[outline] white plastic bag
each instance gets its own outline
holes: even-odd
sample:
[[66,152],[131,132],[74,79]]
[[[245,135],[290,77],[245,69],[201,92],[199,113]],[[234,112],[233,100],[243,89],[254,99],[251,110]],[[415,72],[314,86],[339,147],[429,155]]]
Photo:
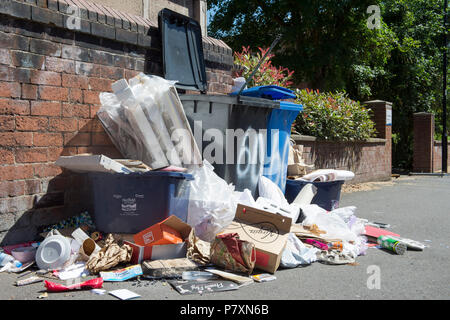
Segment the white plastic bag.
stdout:
[[282,254],[280,265],[286,268],[294,268],[300,265],[307,265],[312,263],[316,261],[317,259],[316,253],[321,250],[314,248],[309,248],[304,245],[297,237],[294,233],[289,233],[288,240],[285,248]]
[[281,206],[289,206],[289,204],[280,188],[272,181],[266,177],[262,176],[259,179],[258,186],[259,196],[265,198],[269,199]]
[[310,205],[308,206],[303,206],[302,208],[305,218],[302,223],[305,226],[312,226],[314,223],[320,229],[326,231],[326,237],[333,239],[339,239],[345,241],[357,241],[357,235],[350,229],[345,221],[338,215],[330,213],[316,205]]
[[227,185],[227,182],[215,174],[213,167],[208,161],[204,160],[203,166],[192,169],[190,172],[194,177],[194,181],[190,181],[190,191],[187,223],[191,226],[195,228],[196,235],[202,240],[210,242],[214,240],[216,234],[220,232],[230,224],[234,219],[238,201],[234,192],[234,185]]
[[238,203],[243,205],[252,207],[257,208],[257,205],[249,189],[244,189],[244,191],[243,192],[235,191],[235,195],[238,200],[239,198]]

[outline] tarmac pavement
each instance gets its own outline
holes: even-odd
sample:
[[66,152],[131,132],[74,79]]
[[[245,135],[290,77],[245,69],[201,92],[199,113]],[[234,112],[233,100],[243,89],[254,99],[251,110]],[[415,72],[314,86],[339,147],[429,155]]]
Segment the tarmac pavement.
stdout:
[[[353,205],[357,207],[356,216],[370,220],[391,224],[390,230],[404,237],[419,241],[427,245],[424,251],[409,251],[402,255],[397,255],[378,248],[369,248],[366,255],[357,257],[355,265],[330,266],[316,262],[306,267],[278,270],[276,274],[277,280],[270,282],[253,284],[234,291],[211,293],[200,295],[180,295],[167,283],[162,281],[154,282],[143,280],[139,283],[135,280],[119,283],[105,283],[103,288],[109,291],[124,288],[140,294],[142,300],[187,300],[199,301],[204,300],[218,300],[238,303],[243,300],[387,300],[395,299],[408,300],[416,299],[425,300],[448,300],[450,296],[450,236],[450,177],[422,176],[402,176],[391,183],[379,184],[378,189],[341,194],[340,207]],[[36,300],[45,290],[43,282],[22,287],[13,286],[19,275],[3,273],[0,277],[0,300]],[[50,293],[42,300],[118,300],[110,295],[96,295],[88,290],[62,293]]]

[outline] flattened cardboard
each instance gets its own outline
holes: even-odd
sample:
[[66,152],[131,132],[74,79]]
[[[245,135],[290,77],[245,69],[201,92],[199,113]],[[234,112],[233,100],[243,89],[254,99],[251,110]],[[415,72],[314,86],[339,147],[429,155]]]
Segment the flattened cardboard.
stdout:
[[180,258],[178,259],[159,260],[149,261],[144,261],[142,264],[143,271],[145,275],[156,277],[167,277],[180,276],[182,272],[187,271],[194,271],[199,270],[199,265],[189,259],[185,258]]
[[168,281],[176,291],[178,291],[181,295],[200,294],[214,292],[219,292],[224,291],[235,290],[239,289],[239,285],[231,281],[226,280],[204,281],[183,281],[171,280],[173,281]]
[[126,173],[130,173],[133,171],[128,168],[120,163],[103,155],[77,155],[73,156],[61,156],[56,160],[55,164],[61,167],[71,170],[75,172],[107,172]]
[[373,242],[377,242],[377,238],[382,235],[393,236],[397,236],[397,237],[401,236],[397,234],[387,230],[378,228],[371,226],[365,226],[365,235],[367,236],[368,240]]
[[255,268],[272,273],[275,273],[279,266],[282,253],[286,245],[292,222],[292,219],[255,208],[239,204],[236,211],[235,220],[220,234],[233,233],[238,233],[240,239],[254,243],[256,251],[256,261]]

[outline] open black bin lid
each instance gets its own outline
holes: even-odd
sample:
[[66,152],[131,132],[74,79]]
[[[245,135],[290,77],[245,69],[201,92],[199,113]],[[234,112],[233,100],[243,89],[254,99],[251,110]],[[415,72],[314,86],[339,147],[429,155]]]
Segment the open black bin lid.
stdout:
[[205,93],[207,89],[207,82],[204,61],[203,48],[200,24],[196,20],[175,12],[168,9],[164,9],[159,12],[158,19],[162,45],[162,55],[164,79],[178,81],[176,87],[180,89],[199,91]]

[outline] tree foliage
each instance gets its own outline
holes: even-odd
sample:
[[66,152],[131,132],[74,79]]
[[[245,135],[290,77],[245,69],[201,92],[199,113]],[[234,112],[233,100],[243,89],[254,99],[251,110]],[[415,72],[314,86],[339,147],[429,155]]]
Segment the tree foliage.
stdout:
[[[213,18],[209,26],[210,35],[224,40],[236,51],[240,51],[243,46],[252,48],[267,47],[279,33],[283,38],[274,50],[275,55],[273,62],[294,71],[294,81],[298,87],[308,87],[332,92],[345,90],[351,99],[361,101],[376,99],[386,100],[393,103],[393,112],[394,152],[393,161],[395,166],[409,167],[412,162],[412,113],[422,111],[434,112],[439,125],[442,102],[443,0],[231,0],[209,0],[208,4],[214,13]],[[366,10],[373,4],[381,8],[381,28],[368,29],[368,20],[372,14]]]

